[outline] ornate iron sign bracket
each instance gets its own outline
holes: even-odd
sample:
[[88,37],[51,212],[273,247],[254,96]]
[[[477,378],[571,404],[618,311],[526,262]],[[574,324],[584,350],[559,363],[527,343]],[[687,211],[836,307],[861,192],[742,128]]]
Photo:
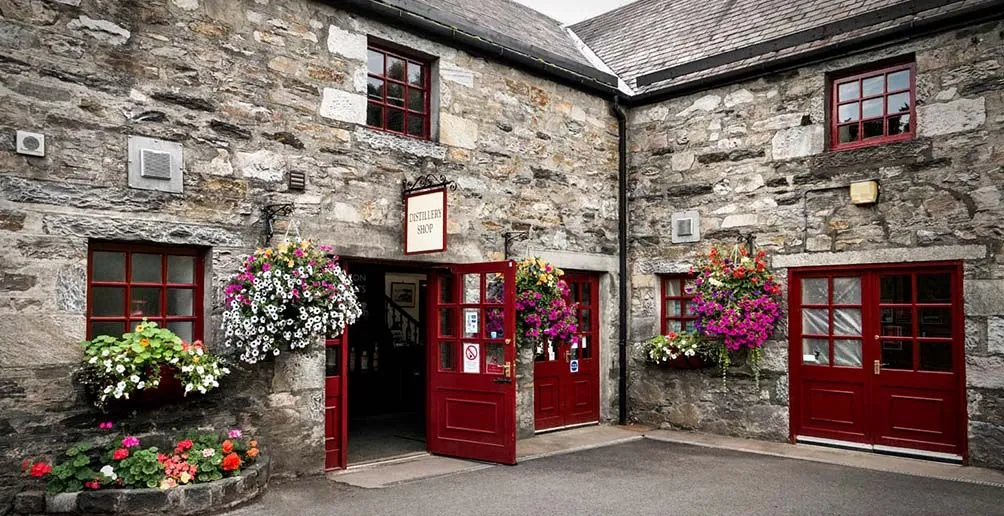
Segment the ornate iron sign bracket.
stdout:
[[509,259],[511,255],[511,247],[514,242],[526,240],[529,236],[529,231],[509,231],[502,233],[504,240],[504,255],[505,259]]
[[754,233],[750,232],[749,234],[743,235],[741,232],[737,239],[738,242],[745,245],[747,251],[750,255],[754,255],[756,237]]
[[263,223],[262,235],[263,245],[267,246],[270,245],[274,232],[274,222],[278,216],[288,216],[293,213],[294,205],[290,203],[285,203],[281,204],[271,204],[265,205],[262,209],[262,214],[259,221]]
[[414,182],[409,182],[406,178],[403,182],[402,197],[406,197],[411,194],[422,191],[440,188],[447,188],[451,191],[456,191],[458,186],[456,182],[452,180],[448,180],[445,175],[428,174],[417,177]]

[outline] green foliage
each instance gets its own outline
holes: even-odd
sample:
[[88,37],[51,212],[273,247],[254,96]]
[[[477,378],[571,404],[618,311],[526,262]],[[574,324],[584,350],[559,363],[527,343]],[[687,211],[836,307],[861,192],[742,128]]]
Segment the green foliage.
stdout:
[[67,449],[64,455],[65,459],[53,468],[50,474],[46,488],[49,492],[62,492],[79,491],[84,488],[84,483],[100,477],[99,473],[93,468],[96,453],[89,442],[82,442]]
[[645,348],[650,361],[657,363],[666,363],[676,359],[681,356],[692,357],[696,356],[709,357],[713,354],[712,350],[713,345],[705,340],[695,331],[687,331],[679,333],[672,332],[668,335],[657,335],[645,343]]
[[157,488],[164,477],[164,466],[158,460],[156,446],[145,449],[138,449],[132,452],[128,458],[122,459],[116,471],[125,486],[135,488]]

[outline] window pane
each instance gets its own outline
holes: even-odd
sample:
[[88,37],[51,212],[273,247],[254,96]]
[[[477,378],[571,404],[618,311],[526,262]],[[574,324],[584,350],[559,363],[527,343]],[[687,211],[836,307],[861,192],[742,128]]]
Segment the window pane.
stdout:
[[913,336],[913,324],[912,310],[907,308],[883,308],[881,311],[881,334],[884,336]]
[[407,134],[420,137],[425,135],[424,129],[425,119],[422,115],[409,114],[407,124]]
[[382,100],[384,96],[384,81],[376,78],[372,77],[368,78],[367,91],[369,97],[378,100]]
[[488,273],[486,276],[486,303],[504,303],[504,285],[504,273]]
[[391,83],[387,85],[387,102],[396,106],[404,106],[404,86],[399,84]]
[[373,50],[368,50],[368,71],[373,74],[380,75],[384,75],[384,54]]
[[889,136],[908,133],[910,132],[910,115],[900,115],[898,116],[893,116],[888,118],[888,132]]
[[397,132],[404,132],[404,115],[403,111],[391,109],[393,110],[388,110],[387,123],[386,129]]
[[154,287],[135,287],[131,289],[130,308],[130,316],[134,318],[139,318],[144,316],[153,317],[161,316],[161,289]]
[[195,283],[195,257],[189,256],[168,256],[168,282],[176,284],[191,284]]
[[868,78],[862,81],[862,96],[865,97],[876,95],[884,92],[884,76],[880,74],[880,76]]
[[838,101],[841,102],[859,98],[859,84],[857,80],[850,82],[838,85]]
[[125,326],[124,322],[94,321],[96,322],[92,322],[90,332],[87,338],[92,339],[98,336],[105,335],[116,337],[121,337],[125,332]]
[[590,331],[591,327],[591,318],[593,312],[589,309],[580,309],[579,312],[578,322],[577,323],[579,331]]
[[441,276],[439,279],[440,303],[455,303],[454,285],[453,276]]
[[582,283],[577,283],[577,284],[581,290],[579,296],[575,299],[576,301],[586,305],[591,304],[592,295],[591,290],[591,282],[584,282]]
[[325,350],[325,376],[329,377],[341,375],[340,362],[341,349],[340,346],[328,346]]
[[665,304],[664,316],[677,316],[681,315],[681,300],[667,300]]
[[910,112],[910,92],[904,92],[898,94],[892,95],[887,98],[887,109],[888,114]]
[[833,303],[838,305],[843,304],[861,304],[861,282],[860,278],[834,278],[833,282],[834,288]]
[[893,91],[907,89],[910,85],[910,70],[904,70],[891,73],[887,76],[887,91]]
[[835,309],[833,313],[833,334],[845,336],[861,336],[862,323],[861,309],[844,309]]
[[424,86],[422,78],[422,66],[418,63],[412,62],[408,62],[408,80],[409,84],[420,87]]
[[682,296],[681,281],[677,279],[672,279],[664,281],[665,296],[669,297],[678,296]]
[[912,341],[881,341],[881,364],[882,368],[893,369],[913,369],[913,345]]
[[839,142],[844,143],[853,142],[859,140],[859,128],[858,124],[848,125],[838,127]]
[[162,255],[142,254],[132,254],[132,282],[145,282],[162,283],[162,278],[161,270],[162,262]]
[[490,374],[503,374],[504,370],[503,366],[505,361],[504,358],[504,347],[502,343],[486,343],[484,347],[485,351],[485,373]]
[[592,349],[589,345],[589,335],[580,335],[579,338],[579,346],[581,353],[581,358],[587,359],[592,357]]
[[829,342],[827,339],[805,338],[803,341],[803,364],[825,365],[829,365]]
[[946,308],[923,308],[918,310],[919,320],[919,329],[920,337],[933,337],[952,338],[952,333],[951,310]]
[[405,81],[405,61],[395,57],[389,56],[387,58],[387,75],[389,78],[401,81]]
[[455,370],[455,362],[454,358],[455,354],[455,344],[451,342],[441,342],[439,345],[439,366],[440,370]]
[[191,289],[168,289],[167,301],[168,309],[167,315],[184,316],[189,316],[194,314],[194,291]]
[[912,303],[912,277],[909,275],[898,275],[896,276],[883,276],[880,281],[881,299],[882,303]]
[[439,336],[455,336],[456,334],[455,330],[456,326],[456,310],[452,308],[439,309]]
[[476,308],[465,308],[463,312],[464,316],[463,323],[463,336],[468,338],[479,336],[481,332],[480,309]]
[[828,309],[811,309],[807,308],[802,310],[802,334],[829,335]]
[[828,280],[825,278],[807,278],[802,280],[802,304],[810,304],[823,305],[828,304]]
[[185,342],[193,342],[193,323],[190,321],[169,321],[166,327],[173,332]]
[[884,136],[884,119],[877,119],[863,122],[863,135],[864,139],[879,137]]
[[486,334],[485,337],[492,339],[500,339],[504,338],[504,310],[501,308],[492,308],[487,310],[487,319],[485,322],[486,326],[485,330]]
[[843,104],[839,106],[838,122],[841,123],[855,121],[859,120],[859,103],[856,102],[848,104]]
[[838,339],[834,341],[834,364],[840,366],[845,366],[860,367],[862,364],[862,341],[858,340],[844,339]]
[[425,111],[424,104],[424,90],[408,89],[408,109],[415,111],[423,112]]
[[952,371],[952,362],[951,343],[947,342],[924,342],[920,344],[920,370],[935,371]]
[[677,319],[666,320],[666,333],[673,332],[678,332],[682,331],[683,327],[682,325],[682,321]]
[[367,125],[375,127],[383,127],[383,109],[381,106],[370,103],[367,109]]
[[93,270],[92,273],[92,281],[125,281],[125,253],[117,252],[93,252],[92,257]]
[[862,118],[871,118],[883,116],[883,99],[880,98],[876,99],[871,99],[867,100],[862,103]]
[[947,303],[951,302],[951,275],[947,274],[923,274],[917,276],[918,296],[918,303]]
[[91,296],[91,315],[96,316],[125,316],[125,289],[117,287],[92,287]]
[[480,275],[475,273],[476,274],[465,274],[463,277],[463,302],[466,303],[472,304],[481,302],[480,279]]

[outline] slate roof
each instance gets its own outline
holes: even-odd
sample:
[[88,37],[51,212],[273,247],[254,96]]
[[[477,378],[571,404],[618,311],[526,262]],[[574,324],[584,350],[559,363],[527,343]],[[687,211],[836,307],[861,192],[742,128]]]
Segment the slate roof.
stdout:
[[935,16],[978,4],[989,4],[995,0],[960,0],[921,12],[793,46],[788,46],[701,71],[696,71],[639,88],[637,81],[639,76],[739,49],[860,15],[866,15],[882,9],[912,2],[908,0],[641,0],[572,26],[572,30],[624,81],[641,93],[752,65],[900,25],[911,21]]
[[[423,4],[438,11],[442,14],[454,16],[471,25],[492,31],[521,42],[552,53],[577,63],[590,66],[589,62],[577,48],[572,38],[565,30],[560,22],[512,0],[415,0],[414,3]],[[388,0],[388,4],[396,3]]]

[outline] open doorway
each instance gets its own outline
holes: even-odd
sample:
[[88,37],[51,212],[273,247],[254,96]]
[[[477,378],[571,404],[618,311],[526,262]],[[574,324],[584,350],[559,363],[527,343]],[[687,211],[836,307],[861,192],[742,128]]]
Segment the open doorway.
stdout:
[[349,269],[364,304],[364,314],[352,327],[348,340],[348,444],[347,463],[351,465],[406,455],[425,451],[426,399],[426,313],[425,298],[429,271],[420,267],[359,262],[350,262]]

